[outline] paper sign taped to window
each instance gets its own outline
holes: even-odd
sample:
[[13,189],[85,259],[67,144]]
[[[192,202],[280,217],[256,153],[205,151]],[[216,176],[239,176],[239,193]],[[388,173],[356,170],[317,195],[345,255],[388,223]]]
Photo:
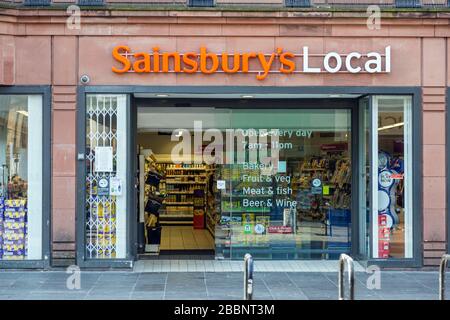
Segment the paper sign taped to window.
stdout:
[[112,172],[113,170],[113,148],[111,147],[95,147],[95,152],[94,171],[97,172]]
[[217,180],[217,189],[220,190],[225,190],[226,188],[226,181],[224,180]]
[[110,195],[113,196],[118,196],[122,195],[122,180],[116,177],[111,177],[110,180]]

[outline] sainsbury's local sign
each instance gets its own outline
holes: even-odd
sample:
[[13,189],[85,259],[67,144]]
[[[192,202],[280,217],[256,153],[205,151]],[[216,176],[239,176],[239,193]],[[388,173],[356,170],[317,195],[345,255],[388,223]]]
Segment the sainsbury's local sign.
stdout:
[[318,53],[310,52],[309,47],[305,46],[298,53],[286,51],[279,47],[270,53],[256,52],[251,51],[232,53],[225,52],[217,53],[211,52],[204,46],[200,47],[198,51],[192,51],[183,53],[177,52],[165,52],[159,47],[153,47],[150,52],[134,52],[131,47],[124,45],[115,46],[112,53],[115,63],[112,67],[112,71],[118,74],[133,72],[141,74],[168,73],[178,73],[193,74],[197,73],[208,74],[220,73],[233,74],[241,73],[246,74],[254,74],[258,80],[264,80],[270,73],[289,74],[301,73],[308,74],[315,74],[326,73],[330,74],[341,73],[348,73],[352,74],[367,73],[371,74],[391,72],[391,46],[386,46],[383,51],[339,53],[333,51],[325,53]]

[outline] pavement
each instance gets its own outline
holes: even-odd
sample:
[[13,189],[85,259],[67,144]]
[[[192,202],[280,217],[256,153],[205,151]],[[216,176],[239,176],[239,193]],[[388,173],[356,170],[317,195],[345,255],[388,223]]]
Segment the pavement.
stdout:
[[[0,270],[0,300],[98,300],[139,300],[240,300],[243,296],[243,274],[239,272],[155,272],[111,271],[80,271],[80,289],[68,289],[67,280],[74,280],[75,275],[60,271],[12,271]],[[275,299],[314,300],[336,300],[338,296],[337,272],[254,272],[254,299],[271,300]],[[380,288],[371,290],[367,288],[367,281],[372,275],[361,272],[355,272],[355,298],[367,300],[438,300],[438,273],[429,271],[380,271]],[[450,289],[447,289],[447,297],[450,297]],[[73,285],[77,281],[68,281]]]

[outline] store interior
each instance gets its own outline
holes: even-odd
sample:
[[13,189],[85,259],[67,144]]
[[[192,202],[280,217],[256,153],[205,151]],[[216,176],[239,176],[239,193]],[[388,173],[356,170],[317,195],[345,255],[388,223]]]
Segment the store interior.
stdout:
[[[339,253],[351,251],[352,164],[351,113],[349,109],[299,110],[262,109],[258,110],[209,107],[203,103],[188,103],[167,99],[156,102],[146,101],[138,105],[136,143],[140,181],[138,223],[141,236],[141,258],[151,258],[163,255],[203,255],[218,259],[227,258],[240,258],[248,251],[255,257],[263,259],[335,259]],[[379,213],[390,221],[380,220],[380,241],[379,254],[384,258],[399,256],[404,253],[404,196],[402,174],[403,145],[402,110],[396,113],[390,109],[380,117],[379,141],[380,163],[386,158],[385,165],[378,168],[380,173],[388,169],[398,178],[387,177],[390,182],[383,185],[380,179],[379,198],[385,187],[389,195],[389,204]],[[219,131],[225,145],[226,131],[231,128],[276,130],[278,136],[277,145],[269,144],[270,153],[278,148],[278,166],[275,170],[260,162],[224,163],[228,149],[221,150],[222,162],[207,163],[197,159],[208,147],[210,140],[195,146],[195,134],[203,137],[211,129]],[[174,162],[173,151],[186,136],[181,135],[186,128],[190,142],[188,158]],[[381,235],[385,224],[388,224],[385,243]],[[194,128],[194,121],[200,121],[203,125],[202,129]],[[390,126],[383,126],[383,118],[391,122]]]
[[[140,182],[140,207],[139,222],[144,230],[144,255],[155,255],[171,253],[184,254],[208,253],[219,258],[239,257],[245,249],[251,249],[257,257],[273,259],[310,258],[312,253],[318,251],[318,257],[331,250],[347,251],[350,247],[351,166],[350,161],[351,148],[350,111],[345,109],[302,113],[286,110],[286,114],[274,121],[273,116],[274,110],[242,110],[238,112],[227,109],[196,107],[191,105],[190,109],[148,107],[138,108],[138,122],[136,140],[139,154]],[[280,163],[284,168],[278,168],[278,172],[264,173],[269,168],[259,162],[227,163],[174,163],[171,155],[178,142],[170,140],[178,135],[178,129],[185,128],[189,131],[189,139],[194,140],[193,123],[200,119],[205,127],[199,132],[201,136],[214,127],[226,141],[226,130],[233,127],[241,129],[260,128],[270,123],[277,126],[268,128],[278,132],[277,146],[270,144],[270,149],[278,148]],[[195,159],[198,155],[192,143],[190,159]],[[249,124],[248,115],[256,113],[258,117]],[[218,189],[218,181],[222,181],[228,186],[222,190]],[[333,129],[327,130],[328,125],[322,125],[331,119]],[[209,142],[202,141],[201,150],[207,148]],[[303,124],[296,122],[293,118],[304,119]],[[274,194],[267,193],[269,187],[273,188]],[[264,206],[269,201],[275,202],[272,206]],[[307,126],[308,122],[319,124]],[[335,219],[329,225],[330,218]],[[273,177],[268,182],[267,176]]]
[[[144,199],[146,206],[144,206],[144,218],[145,226],[152,227],[159,225],[158,233],[155,237],[160,237],[160,251],[178,252],[182,251],[213,254],[214,246],[213,230],[209,230],[210,226],[205,225],[205,216],[209,192],[208,188],[212,181],[211,176],[214,170],[209,166],[204,164],[174,164],[170,157],[172,148],[176,144],[171,141],[171,135],[163,130],[155,132],[139,132],[137,137],[140,153],[140,162],[143,166],[145,171],[145,178]],[[147,246],[151,241],[150,228],[145,228],[145,235]],[[157,197],[163,199],[162,206],[158,206]],[[150,202],[154,203],[154,207],[147,203]],[[149,176],[153,175],[153,181]]]

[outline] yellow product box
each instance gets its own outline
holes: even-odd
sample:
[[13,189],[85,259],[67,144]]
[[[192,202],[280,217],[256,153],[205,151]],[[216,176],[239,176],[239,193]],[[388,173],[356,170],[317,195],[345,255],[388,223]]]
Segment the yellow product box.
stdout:
[[25,227],[25,222],[19,222],[5,221],[4,224],[4,229],[21,230],[23,230]]
[[97,253],[98,253],[98,256],[108,258],[115,258],[116,255],[115,250],[111,250],[106,248],[100,248]]
[[14,252],[18,252],[19,250],[23,250],[25,249],[25,245],[24,243],[20,244],[5,244],[4,242],[3,246],[3,250],[5,251]]
[[99,224],[98,225],[98,231],[101,233],[106,233],[115,232],[116,228],[116,220],[115,218],[111,218],[109,219],[98,219]]
[[9,200],[5,200],[5,206],[8,207],[14,207],[18,208],[25,207],[26,203],[27,200],[25,199],[7,199]]
[[5,260],[24,260],[25,257],[22,255],[8,255],[4,254],[2,259]]
[[103,218],[108,219],[115,218],[115,212],[116,212],[114,203],[104,202],[106,203],[99,203],[96,209],[97,209],[97,216],[99,219]]
[[[115,244],[116,240],[116,235],[114,234],[99,234],[98,237],[98,242],[101,244],[107,244],[112,243],[110,244]],[[96,239],[93,240],[96,241]]]
[[23,233],[13,233],[7,232],[9,233],[4,233],[3,237],[4,239],[5,240],[21,240],[25,238],[25,234]]
[[9,210],[4,212],[4,217],[5,219],[9,218],[13,219],[22,218],[26,216],[26,212],[25,210],[17,211],[13,210]]

